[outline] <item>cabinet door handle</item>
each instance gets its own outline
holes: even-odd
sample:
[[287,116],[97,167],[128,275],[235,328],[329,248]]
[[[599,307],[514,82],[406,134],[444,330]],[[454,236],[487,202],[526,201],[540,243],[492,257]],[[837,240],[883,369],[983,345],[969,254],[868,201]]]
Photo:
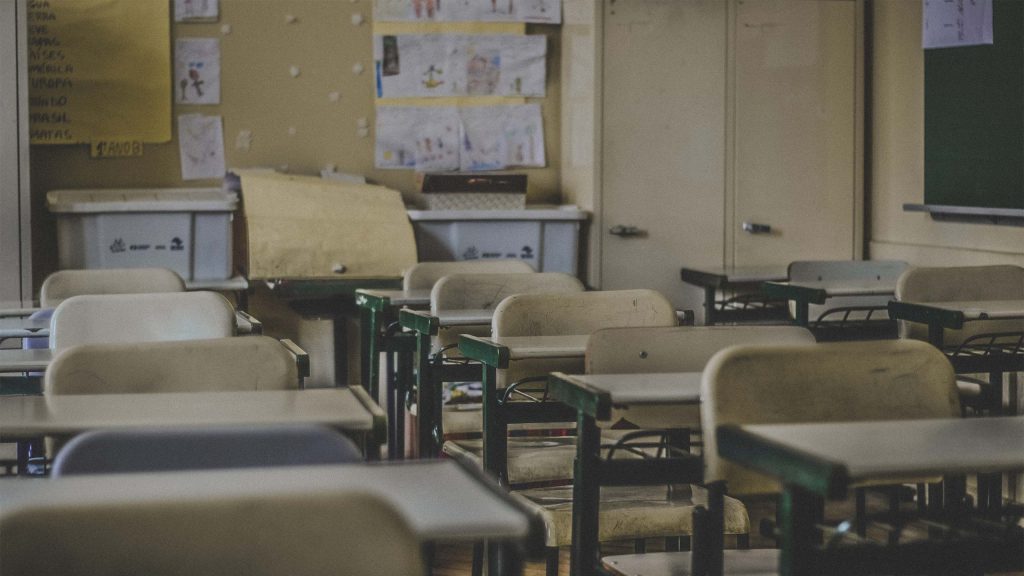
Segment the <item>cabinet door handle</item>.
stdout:
[[771,226],[769,225],[750,222],[742,222],[742,230],[750,234],[767,234],[771,232]]
[[615,225],[609,231],[610,234],[622,237],[633,237],[646,236],[647,232],[635,226]]

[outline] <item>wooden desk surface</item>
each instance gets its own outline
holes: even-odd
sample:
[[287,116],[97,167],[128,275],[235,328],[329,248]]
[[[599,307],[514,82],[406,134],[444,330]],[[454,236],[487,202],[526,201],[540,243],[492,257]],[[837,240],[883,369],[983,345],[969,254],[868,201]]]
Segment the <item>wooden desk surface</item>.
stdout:
[[[48,349],[33,349],[29,350],[15,349],[4,349],[0,351],[0,373],[44,371],[49,365],[53,357],[53,352]],[[4,421],[0,419],[0,424]]]
[[394,463],[352,464],[340,465],[136,474],[70,476],[52,480],[26,479],[0,479],[0,499],[4,504],[0,513],[7,515],[26,507],[49,506],[72,506],[80,504],[126,504],[188,498],[215,500],[220,498],[267,494],[302,494],[357,490],[374,493],[396,504],[418,535],[426,541],[478,541],[484,539],[515,539],[527,537],[531,528],[528,517],[494,489],[454,462],[437,460]]
[[868,480],[883,480],[936,475],[1024,471],[1024,416],[963,419],[937,419],[901,421],[758,425],[720,427],[717,432],[720,454],[724,457],[818,493],[838,497],[845,494],[850,484]]
[[0,430],[5,438],[28,437],[55,434],[71,434],[96,429],[136,427],[312,423],[325,425],[347,431],[370,432],[383,425],[383,413],[370,400],[360,386],[338,388],[303,390],[182,393],[19,396],[0,397]]

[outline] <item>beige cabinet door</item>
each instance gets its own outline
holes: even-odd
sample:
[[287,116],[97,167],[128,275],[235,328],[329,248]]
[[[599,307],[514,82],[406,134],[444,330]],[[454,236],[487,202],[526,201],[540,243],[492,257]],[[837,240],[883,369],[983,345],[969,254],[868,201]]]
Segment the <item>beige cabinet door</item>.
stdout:
[[[858,255],[860,182],[859,107],[857,3],[853,1],[741,0],[736,1],[734,83],[734,213],[730,226],[735,266],[783,263],[803,259],[849,259]],[[763,232],[759,225],[771,227]]]
[[610,1],[604,3],[601,217],[601,261],[600,281],[602,289],[649,288],[661,291],[679,307],[699,307],[699,295],[686,291],[678,276],[682,264],[721,266],[724,249],[724,176],[727,4],[718,0]]

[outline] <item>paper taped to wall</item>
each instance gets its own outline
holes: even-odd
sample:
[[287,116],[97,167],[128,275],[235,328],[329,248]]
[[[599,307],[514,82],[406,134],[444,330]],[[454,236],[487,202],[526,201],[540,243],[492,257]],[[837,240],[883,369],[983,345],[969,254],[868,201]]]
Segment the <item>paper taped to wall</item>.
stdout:
[[222,178],[225,173],[224,146],[223,139],[222,120],[220,116],[208,116],[196,114],[178,116],[178,136],[182,176],[183,180]]
[[561,23],[561,0],[447,0],[443,2],[439,0],[374,0],[374,21],[435,21],[442,22],[467,21],[557,23]]

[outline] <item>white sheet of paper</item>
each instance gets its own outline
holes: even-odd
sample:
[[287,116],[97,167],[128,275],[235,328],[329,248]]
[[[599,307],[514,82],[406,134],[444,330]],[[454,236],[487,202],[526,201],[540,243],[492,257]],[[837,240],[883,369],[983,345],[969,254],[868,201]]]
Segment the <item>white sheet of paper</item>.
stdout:
[[222,121],[221,116],[207,116],[199,114],[178,115],[178,136],[183,180],[222,178],[225,173],[225,166]]
[[545,96],[546,52],[546,37],[542,35],[517,36],[513,35],[398,35],[394,36],[376,36],[374,40],[378,97],[436,97],[490,95],[540,97]]
[[175,66],[174,81],[175,103],[180,104],[206,105],[220,103],[220,41],[215,38],[191,38],[177,40],[175,46]]
[[922,42],[925,49],[989,44],[993,44],[992,11],[992,0],[923,0]]
[[175,0],[174,4],[175,10],[175,21],[179,22],[198,21],[216,21],[219,16],[219,0]]
[[496,170],[511,167],[543,167],[545,163],[543,124],[539,103],[513,106],[449,107],[405,107],[381,106],[377,108],[376,141],[376,167],[384,169],[415,169],[421,171],[439,171],[464,170],[469,171]]
[[442,171],[458,169],[460,136],[459,115],[454,107],[403,107],[381,106],[376,110],[376,167],[387,169],[414,169],[422,171]]
[[513,167],[544,167],[545,155],[542,117],[539,103],[513,106],[466,107],[459,110],[463,133],[460,160],[460,169],[465,171],[498,170]]
[[374,20],[381,21],[488,21],[510,22],[561,23],[561,0],[374,0]]

